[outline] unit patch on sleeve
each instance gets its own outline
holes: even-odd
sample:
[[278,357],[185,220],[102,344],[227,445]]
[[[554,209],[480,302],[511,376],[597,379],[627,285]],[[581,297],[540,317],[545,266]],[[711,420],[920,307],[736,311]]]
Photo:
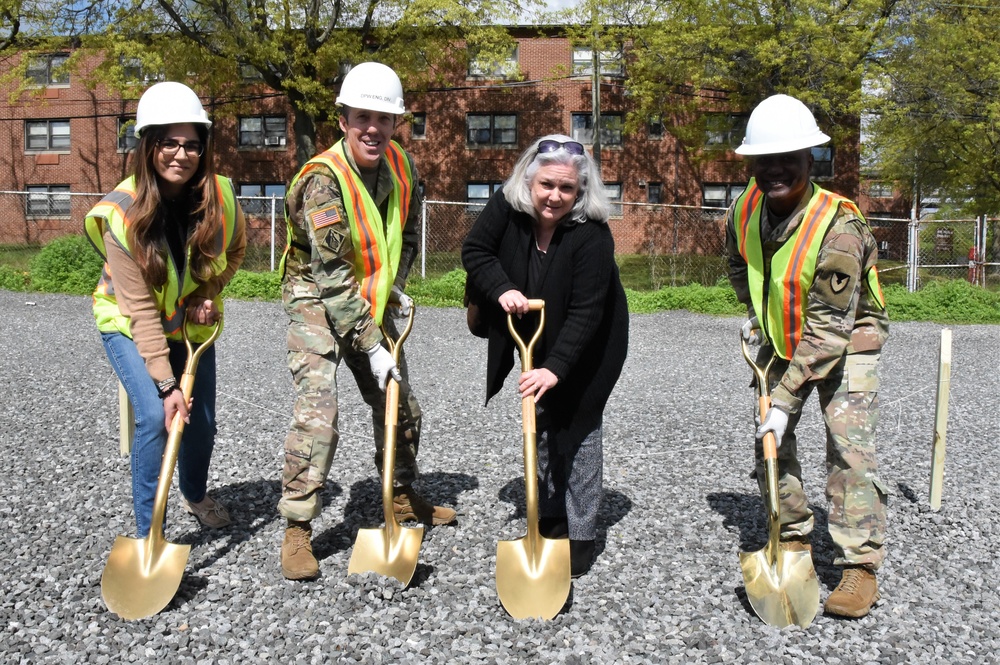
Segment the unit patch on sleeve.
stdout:
[[339,222],[341,219],[336,205],[331,205],[310,213],[309,217],[314,229],[319,229]]

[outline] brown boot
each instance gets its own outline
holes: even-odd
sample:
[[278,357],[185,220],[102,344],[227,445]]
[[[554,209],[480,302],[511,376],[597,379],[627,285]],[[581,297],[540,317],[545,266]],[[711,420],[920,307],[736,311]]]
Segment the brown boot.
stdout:
[[313,554],[311,543],[311,524],[307,521],[298,521],[288,520],[281,551],[281,566],[284,577],[293,580],[305,580],[317,578],[319,574],[318,563]]
[[436,526],[450,524],[456,521],[457,512],[450,508],[432,505],[413,490],[412,486],[405,485],[394,488],[393,495],[393,507],[395,516],[398,522],[418,521],[426,525]]
[[840,583],[827,599],[824,608],[827,613],[844,617],[859,618],[868,614],[871,608],[880,598],[876,578],[874,572],[866,568],[858,566],[852,566],[845,569]]

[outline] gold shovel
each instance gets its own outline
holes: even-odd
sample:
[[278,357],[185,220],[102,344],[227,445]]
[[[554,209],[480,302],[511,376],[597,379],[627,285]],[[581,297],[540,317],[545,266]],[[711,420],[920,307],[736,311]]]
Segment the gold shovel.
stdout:
[[[399,385],[390,375],[386,388],[385,424],[382,477],[382,498],[386,528],[359,529],[349,563],[348,574],[373,572],[399,580],[404,586],[408,585],[414,574],[422,541],[423,527],[403,528],[396,519],[393,504],[395,450],[399,403]],[[407,323],[397,340],[393,341],[383,326],[383,333],[397,366],[400,362],[401,346],[412,329],[415,307],[411,305]]]
[[[108,558],[101,579],[102,597],[108,609],[126,620],[145,618],[156,614],[170,602],[179,587],[188,558],[191,546],[166,542],[163,527],[167,500],[180,447],[185,421],[176,415],[171,426],[164,452],[155,496],[149,534],[145,538],[117,537]],[[209,338],[194,350],[188,337],[186,323],[182,327],[184,340],[189,356],[179,386],[186,402],[191,398],[197,365],[201,356],[217,338],[223,324],[220,318]]]
[[[748,599],[755,612],[766,624],[782,628],[792,624],[808,627],[817,613],[819,602],[819,584],[809,552],[783,550],[780,545],[780,512],[777,461],[777,443],[773,432],[769,432],[762,438],[769,523],[769,539],[767,545],[760,551],[740,553],[740,561]],[[775,355],[762,370],[751,357],[748,341],[741,336],[742,350],[755,375],[759,393],[759,413],[762,420],[770,407],[768,373],[775,360]]]
[[[569,594],[571,582],[569,539],[551,539],[540,536],[538,524],[537,458],[534,397],[529,395],[522,398],[522,417],[527,535],[516,540],[498,542],[496,561],[496,586],[501,603],[513,618],[522,619],[535,617],[545,620],[554,618],[565,604]],[[508,328],[520,351],[522,373],[532,370],[532,351],[544,328],[544,300],[530,300],[528,309],[540,312],[539,325],[527,346],[515,330],[512,316],[508,314]]]

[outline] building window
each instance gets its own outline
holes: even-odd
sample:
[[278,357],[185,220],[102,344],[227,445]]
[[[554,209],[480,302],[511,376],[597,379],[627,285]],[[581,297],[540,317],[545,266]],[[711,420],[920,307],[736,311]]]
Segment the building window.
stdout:
[[412,113],[413,120],[411,127],[411,137],[415,139],[426,139],[426,113],[422,112]]
[[517,141],[517,116],[512,114],[467,114],[467,141],[472,146],[484,146],[491,145],[514,146]]
[[70,123],[68,119],[25,121],[25,146],[27,151],[64,151],[70,149]]
[[652,116],[648,119],[647,124],[648,137],[652,140],[659,140],[663,138],[664,132],[664,128],[662,120],[662,116]]
[[706,115],[705,122],[705,146],[709,148],[731,149],[741,145],[745,131],[747,115],[714,113]]
[[[608,113],[600,116],[601,125],[600,138],[602,146],[621,145],[623,134],[623,119],[621,114]],[[572,113],[572,137],[579,142],[587,144],[593,144],[593,119],[591,113]]]
[[662,182],[649,182],[646,187],[647,193],[647,203],[654,204],[658,204],[662,203]]
[[615,217],[622,217],[622,187],[621,183],[605,183],[605,192],[611,202],[611,207],[610,216]]
[[814,161],[810,174],[812,178],[822,179],[833,177],[834,173],[833,162],[833,148],[828,146],[819,146],[811,148],[811,150]]
[[[600,51],[598,55],[599,61],[599,69],[601,76],[612,77],[622,77],[624,73],[622,55],[620,51]],[[573,48],[572,76],[591,76],[593,72],[593,50],[589,48]]]
[[722,184],[704,184],[702,188],[703,201],[702,205],[706,207],[714,207],[727,208],[743,191],[746,187],[745,183],[741,184],[735,183],[724,183]]
[[41,86],[62,86],[69,85],[69,72],[65,69],[69,56],[64,53],[32,56],[27,66],[26,77],[31,84]]
[[287,120],[285,116],[253,116],[253,117],[239,117],[239,148],[285,147],[287,139]]
[[[281,183],[242,183],[239,188],[240,205],[246,215],[255,215],[270,214],[272,207],[272,202],[266,199],[275,198],[275,209],[277,214],[283,214],[283,202],[286,191],[285,185]],[[248,197],[266,197],[264,198],[246,198]]]
[[509,79],[514,78],[518,70],[518,48],[515,43],[506,53],[499,57],[475,53],[470,51],[468,55],[468,67],[467,74],[469,78]]
[[138,139],[134,134],[135,122],[135,117],[129,118],[118,118],[117,148],[119,152],[128,152],[133,150],[137,147]]
[[241,80],[245,82],[256,82],[263,81],[263,76],[260,71],[251,65],[244,63],[239,63],[238,69]]
[[70,213],[70,185],[36,185],[26,187],[28,194],[26,204],[26,214],[31,217],[54,217],[59,216],[68,217]]
[[868,192],[868,196],[871,198],[892,198],[894,193],[894,188],[892,183],[883,181],[874,181],[869,183]]
[[136,57],[129,57],[121,56],[120,62],[125,80],[129,82],[143,82],[160,81],[164,78],[162,74],[152,74],[146,71],[141,59]]
[[469,204],[466,211],[478,214],[493,195],[503,187],[503,181],[492,181],[488,182],[467,182],[467,200]]

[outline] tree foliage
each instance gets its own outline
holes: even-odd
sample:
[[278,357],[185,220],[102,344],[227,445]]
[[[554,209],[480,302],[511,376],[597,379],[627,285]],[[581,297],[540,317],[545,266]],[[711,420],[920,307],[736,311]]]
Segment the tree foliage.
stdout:
[[997,214],[1000,210],[1000,40],[1000,9],[988,3],[941,3],[928,0],[915,0],[894,26],[895,40],[872,69],[868,103],[872,114],[865,128],[869,134],[867,160],[871,169],[881,177],[896,182],[916,197],[936,195],[968,214]]
[[141,60],[145,67],[173,79],[197,81],[198,87],[215,96],[240,98],[245,90],[241,67],[255,71],[269,87],[287,96],[293,106],[297,159],[302,163],[316,153],[316,124],[332,115],[338,82],[350,65],[374,59],[394,67],[409,91],[446,78],[447,70],[466,66],[466,48],[455,48],[460,43],[488,57],[510,46],[511,39],[502,25],[513,21],[524,5],[516,0],[335,0],[331,2],[308,0],[134,0],[115,14],[113,22],[90,42],[110,54],[99,74],[107,83],[127,85],[118,64],[122,57]]
[[779,92],[799,97],[813,109],[822,127],[835,135],[856,130],[856,125],[844,122],[862,112],[861,82],[870,59],[882,48],[887,26],[900,0],[858,0],[835,2],[828,0],[651,0],[623,3],[618,0],[596,0],[617,23],[618,28],[628,27],[623,37],[631,43],[628,61],[628,88],[638,108],[630,122],[631,128],[660,113],[674,134],[691,145],[697,145],[705,130],[706,110],[748,109],[765,97]]

